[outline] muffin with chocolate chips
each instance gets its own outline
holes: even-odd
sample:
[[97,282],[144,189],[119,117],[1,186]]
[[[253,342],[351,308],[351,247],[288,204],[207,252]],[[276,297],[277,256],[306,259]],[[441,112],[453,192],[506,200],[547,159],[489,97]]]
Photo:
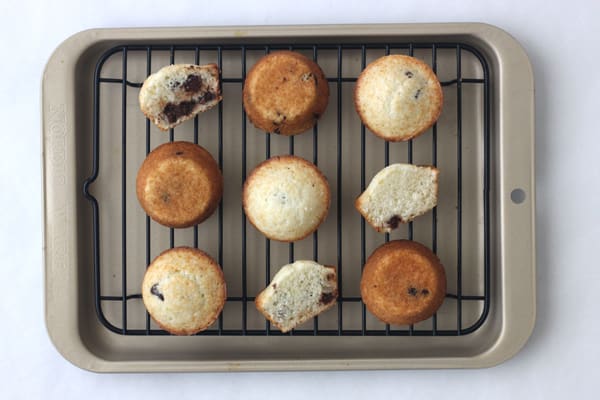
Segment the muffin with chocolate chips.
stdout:
[[219,204],[223,190],[223,178],[217,163],[208,151],[196,144],[187,142],[173,142],[160,145],[149,154],[143,162],[138,172],[136,182],[136,192],[140,205],[152,219],[161,224],[173,228],[183,228],[195,225],[205,220],[212,214]]
[[222,99],[219,81],[219,70],[216,64],[210,64],[201,66],[190,64],[178,64],[166,66],[148,77],[143,84],[139,94],[139,101],[142,112],[160,129],[165,131],[176,126],[200,113],[212,108]]
[[362,298],[368,310],[383,322],[396,325],[414,324],[429,318],[437,311],[442,304],[446,293],[446,278],[444,268],[435,254],[425,246],[417,242],[406,240],[395,240],[382,245],[373,252],[365,264],[360,286]]
[[295,135],[308,130],[314,126],[326,109],[329,97],[329,90],[328,83],[322,70],[316,63],[299,53],[291,51],[278,51],[269,54],[260,59],[249,72],[244,83],[243,96],[243,105],[249,119],[257,128],[270,133],[276,133],[284,135]]
[[370,225],[379,232],[390,232],[398,227],[400,223],[406,223],[434,208],[437,204],[438,192],[438,180],[439,170],[432,166],[419,166],[408,164],[397,163],[388,166],[377,173],[373,178],[366,189],[355,201],[355,207]]
[[277,327],[283,332],[287,332],[317,315],[334,306],[338,295],[336,271],[335,267],[322,265],[310,260],[299,260],[293,263],[283,266],[273,278],[271,282],[256,298],[255,303],[258,310]]
[[253,170],[244,183],[242,204],[246,215],[250,223],[270,239],[287,242],[301,240],[316,230],[323,221],[328,213],[330,202],[330,189],[326,178],[316,166],[303,158],[291,155],[285,156],[276,156],[264,161]]
[[443,94],[440,83],[432,69],[422,61],[413,57],[395,54],[382,57],[369,64],[365,70],[361,73],[357,81],[354,93],[355,107],[364,125],[376,135],[388,141],[404,141],[412,139],[423,133],[436,122],[442,112]]
[[154,259],[146,271],[142,284],[142,298],[145,306],[154,321],[162,328],[175,335],[190,335],[207,329],[217,318],[223,308],[226,298],[226,286],[222,271],[217,262],[204,252],[195,248],[183,247],[177,247],[164,252]]

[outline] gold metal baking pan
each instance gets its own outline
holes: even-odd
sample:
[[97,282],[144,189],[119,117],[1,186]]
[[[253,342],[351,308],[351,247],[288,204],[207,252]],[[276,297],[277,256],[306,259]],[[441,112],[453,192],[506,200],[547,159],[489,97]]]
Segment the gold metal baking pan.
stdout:
[[[91,30],[74,35],[59,46],[48,62],[42,81],[44,237],[46,323],[51,340],[64,357],[79,367],[98,372],[455,368],[494,366],[517,353],[530,335],[535,321],[534,146],[534,93],[531,66],[521,46],[503,30],[485,24],[400,24],[390,25],[294,26]],[[384,55],[397,53],[416,56],[435,68],[444,90],[444,108],[436,126],[410,142],[387,144],[363,127],[354,110],[352,95],[356,78],[367,64]],[[257,164],[269,156],[293,153],[318,164],[332,187],[332,203],[328,217],[316,234],[292,245],[268,241],[249,224],[242,212],[240,195],[244,178]],[[196,141],[209,150],[220,163],[225,179],[224,199],[218,211],[198,227],[172,231],[149,220],[137,203],[134,184],[136,173],[148,151],[169,140]],[[180,245],[198,246],[220,262],[228,285],[228,299],[221,317],[206,332],[190,337],[169,336],[155,325],[147,315],[139,295],[142,277],[149,262],[164,249]],[[436,251],[447,271],[448,295],[435,317],[412,326],[386,326],[366,311],[360,299],[359,282],[363,261],[381,242],[410,237]],[[241,91],[246,72],[264,53],[289,48],[316,60],[326,73],[331,94],[327,110],[315,129],[291,138],[262,133],[248,122],[241,105]],[[441,172],[438,208],[387,236],[374,232],[355,210],[352,202],[378,170],[395,161],[437,165]],[[341,297],[334,308],[285,335],[267,323],[256,310],[252,300],[283,264],[295,259],[313,259],[339,268]],[[206,63],[216,62],[222,70],[223,103],[168,133],[158,131],[140,112],[136,96],[145,76],[170,63]]]

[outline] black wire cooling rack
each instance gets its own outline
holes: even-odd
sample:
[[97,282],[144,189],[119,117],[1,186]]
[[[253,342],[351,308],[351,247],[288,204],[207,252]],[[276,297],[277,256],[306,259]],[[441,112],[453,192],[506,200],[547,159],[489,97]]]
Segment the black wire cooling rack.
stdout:
[[[222,77],[222,84],[237,85],[241,93],[247,70],[247,51],[294,50],[312,54],[313,59],[318,62],[322,51],[337,52],[337,73],[327,77],[331,89],[337,92],[337,102],[328,106],[335,109],[337,124],[337,176],[333,179],[332,190],[342,193],[342,83],[355,82],[358,76],[345,76],[343,69],[344,53],[350,51],[359,52],[360,69],[365,69],[368,51],[388,53],[399,50],[411,56],[416,51],[429,53],[431,67],[437,72],[439,51],[453,51],[456,59],[456,78],[441,82],[445,89],[455,88],[457,145],[455,150],[457,182],[456,233],[456,275],[447,278],[456,280],[456,293],[447,293],[446,300],[456,302],[456,327],[452,329],[438,329],[437,315],[419,326],[395,327],[381,324],[381,328],[374,329],[367,326],[365,307],[358,296],[344,296],[344,250],[341,239],[344,234],[344,223],[341,212],[342,196],[337,195],[337,230],[336,234],[339,295],[337,306],[337,329],[324,329],[319,327],[319,317],[315,317],[312,329],[296,329],[284,335],[339,336],[456,336],[472,333],[484,323],[490,308],[490,209],[489,198],[490,162],[489,143],[490,127],[489,72],[486,60],[478,50],[466,44],[445,42],[437,43],[418,43],[290,44],[230,44],[224,45],[204,44],[200,45],[180,44],[135,44],[116,46],[106,51],[97,62],[93,83],[94,87],[93,130],[92,135],[93,171],[83,184],[84,195],[91,203],[93,211],[93,259],[90,266],[94,268],[94,299],[98,318],[105,327],[114,332],[125,335],[168,335],[168,333],[154,327],[146,312],[145,327],[130,328],[128,302],[141,302],[141,293],[127,293],[127,268],[145,268],[151,261],[150,243],[152,234],[150,218],[146,216],[145,247],[146,265],[127,265],[128,231],[126,216],[125,193],[132,190],[130,183],[126,181],[127,149],[127,127],[126,98],[128,88],[140,88],[143,82],[128,81],[128,56],[135,52],[137,62],[145,55],[146,75],[150,74],[154,54],[168,52],[172,64],[179,52],[193,53],[197,65],[203,52],[216,52],[217,63],[221,69],[225,51],[228,57],[237,57],[241,65],[241,75],[236,77]],[[121,161],[122,165],[121,178],[121,221],[115,222],[121,226],[121,292],[106,293],[101,284],[104,268],[101,264],[99,202],[89,191],[99,174],[100,148],[99,144],[102,89],[106,85],[115,85],[121,88],[121,133]],[[478,85],[483,88],[481,125],[478,129],[482,136],[483,150],[483,192],[480,196],[483,212],[483,259],[478,267],[482,272],[481,293],[462,293],[463,282],[462,265],[462,147],[463,85]],[[266,321],[263,329],[248,328],[247,316],[254,299],[247,287],[247,220],[241,211],[241,262],[239,273],[241,281],[241,296],[229,296],[226,302],[242,304],[238,326],[233,329],[224,327],[222,314],[214,326],[198,335],[283,335]],[[227,115],[228,119],[239,118],[242,144],[241,177],[243,182],[247,174],[246,150],[248,145],[246,116],[243,109],[239,115]],[[345,328],[343,318],[343,307],[349,303],[361,303],[361,328]],[[466,53],[473,55],[481,65],[483,78],[462,77],[461,58]],[[229,212],[240,213],[240,207],[229,211],[221,204],[218,209],[218,237],[217,260],[223,267],[223,215]],[[463,327],[463,306],[465,302],[479,302],[481,311],[475,323]],[[108,59],[120,54],[122,63],[121,76],[103,77],[103,67]],[[218,152],[216,156],[219,166],[223,169],[223,107],[221,102],[218,107]],[[359,170],[361,190],[365,189],[365,127],[360,125],[361,157]],[[120,322],[109,322],[102,308],[108,303],[119,303],[121,309]],[[431,248],[436,253],[439,241],[437,210],[434,208],[431,222]],[[269,283],[271,272],[271,242],[265,238],[265,286]],[[436,166],[438,158],[438,125],[433,125],[432,132],[431,161]],[[360,243],[361,265],[364,265],[368,253],[365,238],[365,220],[361,219]],[[317,124],[313,130],[312,162],[317,164],[319,151],[317,138],[320,130]],[[150,153],[150,121],[145,120],[146,153]],[[313,234],[313,256],[316,261],[319,255],[318,231]],[[265,135],[265,159],[271,156],[271,135]],[[193,141],[198,144],[198,116],[193,122]],[[384,150],[385,166],[390,162],[390,144],[386,142]],[[413,161],[413,141],[408,143],[408,163]],[[193,243],[198,248],[198,226],[193,228]],[[294,243],[289,245],[289,261],[294,261]],[[289,153],[294,154],[294,136],[289,138]],[[413,239],[413,224],[409,223],[407,239]],[[170,229],[170,248],[175,245],[174,230]],[[168,137],[172,142],[177,134],[171,129]],[[387,233],[384,241],[391,239]]]

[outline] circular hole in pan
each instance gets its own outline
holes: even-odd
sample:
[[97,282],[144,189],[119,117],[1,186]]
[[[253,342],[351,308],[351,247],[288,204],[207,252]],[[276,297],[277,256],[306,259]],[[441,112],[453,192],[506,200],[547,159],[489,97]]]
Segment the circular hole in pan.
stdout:
[[524,202],[526,198],[526,194],[525,191],[519,188],[513,189],[510,195],[512,202],[516,204],[520,204]]

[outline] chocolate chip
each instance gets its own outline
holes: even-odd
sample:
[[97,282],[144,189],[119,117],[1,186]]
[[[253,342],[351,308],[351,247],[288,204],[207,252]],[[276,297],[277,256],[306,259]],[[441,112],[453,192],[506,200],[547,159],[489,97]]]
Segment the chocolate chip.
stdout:
[[200,77],[196,75],[189,75],[185,81],[184,81],[182,86],[186,92],[194,92],[198,91],[201,87],[202,81]]
[[169,193],[165,192],[161,195],[161,200],[162,198],[163,202],[168,203],[170,199],[170,197]]
[[396,229],[398,226],[401,220],[399,216],[397,215],[395,215],[389,219],[386,223],[387,226],[392,229]]
[[418,89],[415,94],[414,97],[414,99],[418,99],[421,93],[421,89]]
[[406,71],[405,74],[408,78],[412,78],[413,77],[413,73],[410,71]]
[[324,304],[328,304],[335,300],[336,296],[335,293],[329,292],[331,293],[326,293],[322,292],[320,297],[319,299],[319,303]]
[[209,91],[205,92],[197,101],[199,104],[203,104],[208,102],[212,100],[216,97],[215,94]]
[[326,278],[328,281],[333,280],[335,275],[332,273],[328,273],[330,274],[327,274]]
[[178,151],[174,154],[177,155],[181,155],[185,152],[181,151]]
[[429,295],[430,291],[429,293],[429,290],[425,289],[422,289],[421,292],[422,295],[425,296]]
[[418,292],[416,288],[414,287],[409,287],[407,291],[408,294],[412,296],[416,297]]
[[151,294],[158,297],[161,301],[164,301],[164,295],[159,291],[158,287],[158,283],[157,283],[153,285],[150,290]]
[[273,283],[272,286],[273,289],[276,289],[277,285],[276,283]]
[[195,105],[195,101],[185,101],[178,104],[168,103],[165,107],[163,111],[169,122],[169,123],[173,123],[177,121],[181,116],[188,115],[193,111]]

